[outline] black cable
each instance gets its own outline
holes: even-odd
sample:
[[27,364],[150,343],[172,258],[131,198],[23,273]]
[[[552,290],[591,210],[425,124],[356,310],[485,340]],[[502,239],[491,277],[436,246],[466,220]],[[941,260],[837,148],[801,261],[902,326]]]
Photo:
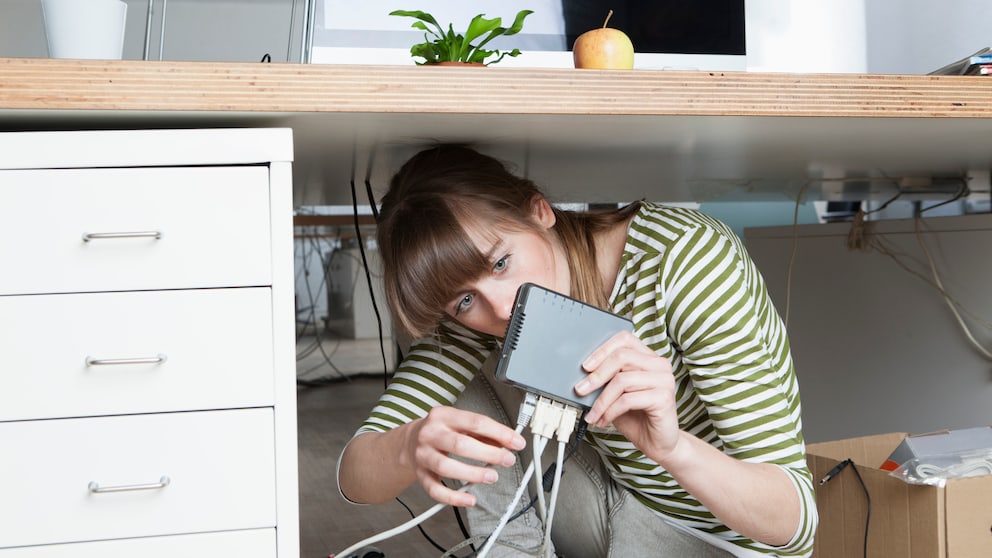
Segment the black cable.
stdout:
[[367,171],[367,176],[365,180],[366,193],[373,216],[377,223],[379,220],[379,214],[372,190],[370,179],[372,160],[370,157],[369,167]]
[[944,201],[931,206],[926,207],[919,210],[918,215],[922,215],[922,213],[953,202],[958,200],[971,193],[966,180],[962,180],[960,188],[954,196]]
[[[868,539],[871,515],[871,496],[865,483],[856,466],[852,468],[862,488],[866,501],[866,517],[864,530],[863,549],[863,558],[867,558]],[[824,485],[840,473],[844,469],[850,465],[854,465],[853,460],[849,458],[842,461],[827,473],[819,482],[820,485]]]
[[866,216],[883,210],[887,207],[893,202],[898,199],[902,196],[904,192],[900,188],[895,195],[886,201],[880,206],[874,209],[864,212],[865,217]]
[[865,495],[866,501],[866,516],[864,532],[863,549],[863,558],[867,558],[868,539],[871,514],[871,500],[869,492],[863,479],[856,467],[852,467]]
[[382,324],[382,320],[375,297],[372,279],[361,231],[358,214],[357,194],[355,183],[352,179],[350,184],[353,204],[353,217],[355,230],[360,252],[362,259],[371,303],[377,322],[380,350],[383,364],[384,382],[384,386],[388,384],[388,379],[389,375],[384,343],[384,337]]
[[[433,540],[426,532],[423,528],[422,524],[418,524],[417,528],[426,539],[432,545],[438,550],[443,553],[447,550],[442,546]],[[411,516],[411,517],[415,518],[416,516],[412,509],[408,506],[398,497],[395,497],[396,501],[400,503],[408,512]]]
[[[467,541],[471,536],[467,527],[464,522],[459,510],[459,507],[455,506],[450,507],[453,511],[456,521],[461,532],[463,536]],[[470,543],[469,546],[472,551],[471,555],[475,555],[477,551],[476,547]]]

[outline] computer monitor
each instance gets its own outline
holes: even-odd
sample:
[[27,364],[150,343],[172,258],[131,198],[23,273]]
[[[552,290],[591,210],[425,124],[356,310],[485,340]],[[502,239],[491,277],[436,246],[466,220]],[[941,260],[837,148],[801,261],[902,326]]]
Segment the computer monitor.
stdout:
[[317,0],[311,62],[342,64],[413,64],[414,60],[409,53],[409,46],[423,40],[423,32],[411,28],[412,19],[387,15],[395,9],[420,10],[433,14],[444,27],[451,22],[457,31],[463,31],[473,16],[483,12],[488,18],[501,17],[507,26],[520,9],[534,10],[527,18],[520,34],[496,39],[488,45],[496,49],[521,48],[522,54],[516,58],[504,57],[499,66],[572,68],[571,47],[579,33],[602,26],[609,11],[614,10],[608,26],[623,30],[635,44],[635,69],[746,70],[745,13],[744,0],[653,0],[649,2],[630,0],[493,0],[469,2],[453,0],[420,0],[411,4],[393,0],[365,0],[357,3],[344,0]]

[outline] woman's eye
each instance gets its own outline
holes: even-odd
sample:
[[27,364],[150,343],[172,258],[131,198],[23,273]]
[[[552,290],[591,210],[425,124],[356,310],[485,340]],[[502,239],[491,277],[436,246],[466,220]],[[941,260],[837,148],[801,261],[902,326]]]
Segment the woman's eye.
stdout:
[[494,272],[500,272],[505,269],[507,265],[507,261],[508,257],[504,256],[498,260],[494,263],[493,268]]
[[460,299],[456,305],[455,310],[456,315],[470,307],[473,301],[473,295],[467,294]]

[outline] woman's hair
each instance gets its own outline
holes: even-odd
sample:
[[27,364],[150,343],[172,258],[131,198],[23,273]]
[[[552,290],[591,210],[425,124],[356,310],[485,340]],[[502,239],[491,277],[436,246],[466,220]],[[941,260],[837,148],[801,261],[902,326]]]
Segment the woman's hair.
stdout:
[[[385,293],[395,319],[407,334],[417,337],[433,332],[445,316],[444,309],[464,285],[489,272],[491,263],[476,247],[466,230],[466,226],[497,236],[505,231],[541,231],[531,214],[535,198],[543,195],[533,181],[515,176],[502,162],[462,145],[441,144],[418,153],[405,163],[392,179],[388,191],[382,200],[377,232],[377,240],[383,263]],[[608,303],[596,262],[593,234],[625,219],[636,209],[637,203],[622,209],[603,212],[572,212],[554,208],[556,223],[552,230],[555,239],[565,250],[571,278],[571,297],[605,308]]]

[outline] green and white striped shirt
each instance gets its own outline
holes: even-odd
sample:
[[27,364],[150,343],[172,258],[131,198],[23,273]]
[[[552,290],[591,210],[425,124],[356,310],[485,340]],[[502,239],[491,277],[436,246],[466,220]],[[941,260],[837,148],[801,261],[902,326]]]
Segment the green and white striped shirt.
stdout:
[[[634,321],[635,332],[646,345],[671,362],[675,379],[680,428],[741,460],[777,464],[790,476],[800,496],[802,511],[801,524],[792,541],[782,547],[773,547],[748,539],[724,526],[658,464],[653,462],[616,431],[590,429],[585,439],[597,449],[612,476],[647,506],[670,520],[769,556],[810,556],[817,519],[812,479],[806,464],[801,425],[799,392],[785,329],[766,291],[763,280],[738,238],[722,223],[697,211],[643,203],[631,224],[617,280],[610,298],[613,311]],[[440,336],[414,345],[398,368],[397,373],[359,432],[385,431],[426,415],[432,406],[452,404],[495,348],[494,340],[459,328],[443,328]]]

